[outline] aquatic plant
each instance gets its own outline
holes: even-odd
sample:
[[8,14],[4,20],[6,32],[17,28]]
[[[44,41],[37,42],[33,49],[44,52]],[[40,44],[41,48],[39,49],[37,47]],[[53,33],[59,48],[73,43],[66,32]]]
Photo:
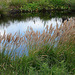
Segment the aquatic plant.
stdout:
[[67,41],[67,39],[70,40],[68,39],[73,33],[74,35],[74,24],[75,26],[74,22],[75,23],[74,19],[71,18],[68,22],[67,20],[65,21],[64,22],[64,23],[60,25],[60,26],[59,28],[57,23],[56,28],[52,27],[52,23],[49,28],[47,24],[46,28],[42,31],[44,32],[41,33],[37,31],[36,32],[34,31],[33,30],[30,26],[30,29],[28,26],[27,32],[26,30],[25,35],[21,36],[23,35],[16,33],[14,35],[10,34],[6,34],[5,30],[3,35],[0,34],[0,44],[1,42],[0,46],[1,45],[8,48],[10,51],[11,47],[10,46],[14,47],[13,46],[13,44],[15,48],[19,48],[20,46],[24,46],[26,48],[27,46],[28,50],[32,49],[30,50],[34,49],[38,49],[43,46],[49,44],[51,46],[55,45],[53,46],[55,46],[56,43],[60,42],[60,39],[62,43],[65,41]]
[[[21,74],[31,75],[35,74],[40,75],[48,75],[48,74],[52,75],[52,74],[56,75],[61,74],[61,75],[65,74],[66,75],[70,74],[71,75],[75,74],[75,70],[74,72],[75,67],[74,63],[75,59],[75,49],[74,51],[75,47],[74,46],[75,42],[74,41],[75,37],[74,33],[75,35],[75,18],[71,18],[69,21],[65,20],[63,24],[59,25],[61,26],[59,28],[57,23],[56,28],[52,27],[52,25],[51,24],[49,28],[47,24],[45,31],[44,29],[43,32],[44,33],[37,32],[39,31],[34,32],[34,31],[31,27],[26,30],[28,31],[26,31],[24,36],[20,35],[22,34],[15,33],[14,35],[10,34],[6,34],[5,30],[3,35],[2,36],[0,32],[0,73],[1,75],[4,74],[16,74],[23,75]],[[18,50],[18,55],[16,52],[17,48],[19,50],[19,48],[21,45],[20,51],[23,49],[23,56],[22,54],[20,58],[19,55],[20,53]],[[27,47],[29,51],[29,55],[27,56],[26,57],[24,50],[25,52],[26,47]]]

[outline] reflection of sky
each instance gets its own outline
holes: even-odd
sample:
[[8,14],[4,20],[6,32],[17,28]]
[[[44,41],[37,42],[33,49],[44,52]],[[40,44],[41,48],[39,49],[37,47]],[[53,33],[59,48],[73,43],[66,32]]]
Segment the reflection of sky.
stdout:
[[[10,33],[14,34],[15,32],[19,32],[24,33],[27,29],[28,26],[33,28],[34,31],[38,31],[37,30],[41,32],[43,31],[43,28],[44,30],[46,25],[50,26],[52,24],[54,27],[56,24],[56,20],[59,26],[62,22],[62,19],[60,18],[53,18],[50,20],[45,21],[39,18],[40,17],[36,17],[34,18],[29,18],[24,21],[16,21],[12,22],[14,21],[9,21],[9,23],[5,23],[5,25],[4,27],[2,23],[0,26],[0,30],[1,34],[3,34],[5,29],[6,33]],[[7,26],[7,24],[8,24],[8,25]]]
[[[58,24],[60,27],[61,22],[62,24],[62,19],[60,18],[53,18],[50,20],[45,21],[39,18],[40,17],[36,17],[32,18],[33,17],[29,18],[25,19],[27,20],[20,21],[14,20],[16,21],[8,21],[8,23],[4,23],[0,24],[0,30],[1,34],[3,34],[5,29],[6,33],[10,33],[14,34],[15,32],[19,32],[23,34],[24,34],[24,33],[27,29],[28,27],[32,27],[34,31],[38,31],[37,30],[41,32],[43,31],[44,28],[45,30],[46,25],[50,26],[52,23],[53,27],[56,26],[56,20]],[[18,54],[22,54],[22,49],[24,48],[20,47],[16,50],[17,54],[19,50],[21,52]],[[28,55],[28,50],[26,48],[27,48],[26,46],[25,50],[26,55]],[[3,25],[4,25],[4,26],[3,27]],[[25,45],[24,44],[24,46],[25,46]],[[13,52],[14,52],[14,51],[13,50]],[[24,53],[24,52],[23,51],[23,53]]]

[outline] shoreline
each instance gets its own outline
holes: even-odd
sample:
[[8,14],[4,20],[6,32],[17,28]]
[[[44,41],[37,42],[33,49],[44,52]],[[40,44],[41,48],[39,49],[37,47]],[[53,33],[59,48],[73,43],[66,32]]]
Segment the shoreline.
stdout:
[[23,14],[26,13],[24,14],[29,13],[44,13],[49,12],[51,16],[52,11],[53,12],[61,12],[72,13],[70,12],[74,13],[75,11],[75,10],[71,10],[63,9],[50,9],[48,10],[44,9],[37,11],[39,12],[33,11],[28,11],[22,10],[22,11],[19,9],[15,10],[17,9],[12,9],[12,10],[4,12],[2,11],[0,11],[0,18],[3,16],[12,16],[10,15],[14,16],[13,15]]

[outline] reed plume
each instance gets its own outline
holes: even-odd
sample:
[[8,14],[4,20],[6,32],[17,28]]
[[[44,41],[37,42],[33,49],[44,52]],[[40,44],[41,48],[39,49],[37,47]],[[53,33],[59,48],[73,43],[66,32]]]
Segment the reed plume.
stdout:
[[[26,31],[24,36],[18,35],[16,32],[14,35],[10,34],[6,34],[5,30],[3,36],[2,36],[0,32],[0,48],[2,43],[2,46],[5,42],[6,43],[5,46],[6,46],[11,42],[10,46],[9,47],[13,45],[18,48],[19,48],[19,47],[24,45],[26,49],[27,46],[28,49],[32,48],[30,49],[35,48],[39,49],[41,46],[48,44],[52,45],[50,46],[55,45],[55,43],[62,41],[61,42],[63,43],[68,40],[69,40],[72,35],[74,40],[75,40],[75,18],[71,18],[69,21],[65,20],[64,23],[61,24],[59,28],[57,23],[56,26],[56,28],[52,27],[52,23],[49,28],[48,25],[46,26],[45,31],[44,29],[42,33],[41,33],[37,31],[36,32],[32,30],[34,29],[30,27],[31,28],[28,27],[27,31]],[[3,39],[3,44],[2,42]]]

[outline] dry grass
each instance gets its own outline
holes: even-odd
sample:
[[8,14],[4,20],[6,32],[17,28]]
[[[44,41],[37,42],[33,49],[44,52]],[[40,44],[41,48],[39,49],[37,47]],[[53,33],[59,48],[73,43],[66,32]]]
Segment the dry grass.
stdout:
[[[30,50],[35,49],[37,49],[38,51],[39,48],[47,44],[51,45],[51,46],[56,44],[54,43],[60,42],[61,40],[62,44],[67,41],[70,40],[70,36],[73,37],[71,38],[75,40],[75,18],[71,18],[69,21],[65,20],[63,24],[62,23],[58,29],[58,25],[57,23],[56,28],[55,30],[53,26],[52,28],[52,24],[49,29],[48,25],[47,25],[45,30],[43,30],[42,35],[40,32],[36,31],[35,33],[31,27],[27,29],[27,30],[24,36],[18,35],[16,32],[14,35],[10,34],[6,34],[5,30],[3,36],[2,36],[0,32],[0,47],[4,46],[3,47],[4,49],[4,47],[8,49],[6,50],[10,50],[12,46],[12,49],[13,50],[14,49],[13,46],[14,48],[15,46],[15,50],[19,48],[20,46],[24,47],[24,51],[26,47],[27,48]],[[1,48],[0,48],[0,49],[4,50]]]
[[[35,33],[31,27],[26,31],[24,36],[22,36],[17,33],[13,34],[15,35],[10,34],[6,34],[5,30],[3,35],[0,34],[0,52],[1,50],[0,57],[0,69],[1,75],[6,74],[6,75],[10,74],[15,75],[19,74],[20,75],[24,74],[27,75],[31,74],[34,75],[32,74],[43,75],[43,74],[46,75],[52,74],[57,75],[62,75],[62,74],[66,75],[70,74],[68,75],[74,75],[75,73],[75,45],[74,47],[75,41],[74,41],[75,39],[75,18],[71,18],[68,22],[67,19],[59,28],[57,23],[56,28],[55,30],[52,26],[51,24],[50,29],[47,25],[46,28],[42,33],[41,33],[37,31]],[[26,56],[22,54],[23,56],[21,58],[17,57],[16,52],[19,54],[20,57],[21,52],[19,51],[24,51],[23,53],[25,53],[25,50],[28,48],[29,52],[29,56]],[[57,47],[55,48],[51,47],[53,44],[53,47],[56,43],[57,45]],[[16,51],[17,49],[18,51]],[[6,56],[5,54],[6,52]],[[43,63],[43,67],[42,65]],[[35,67],[35,71],[34,69]]]

